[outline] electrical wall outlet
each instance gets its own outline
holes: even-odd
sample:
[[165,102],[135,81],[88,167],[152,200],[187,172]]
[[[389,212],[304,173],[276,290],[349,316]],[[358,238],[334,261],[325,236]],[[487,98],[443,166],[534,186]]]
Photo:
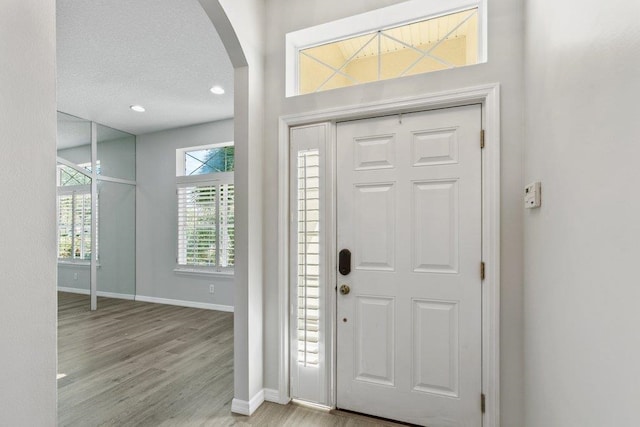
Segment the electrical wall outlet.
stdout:
[[74,273],[74,277],[73,275],[74,280],[78,280],[78,273]]
[[529,209],[541,207],[541,182],[535,182],[530,184],[525,187],[524,198],[525,208]]
[[214,293],[215,287],[214,289],[214,284],[210,284],[209,289],[209,293],[212,294]]

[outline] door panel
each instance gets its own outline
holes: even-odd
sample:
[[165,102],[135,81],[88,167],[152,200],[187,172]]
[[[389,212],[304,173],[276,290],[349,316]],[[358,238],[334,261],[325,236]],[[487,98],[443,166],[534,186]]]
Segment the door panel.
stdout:
[[456,179],[446,181],[413,182],[412,201],[412,228],[414,232],[411,237],[414,263],[413,272],[434,273],[458,273],[458,183]]
[[454,302],[419,300],[414,300],[412,309],[413,349],[413,373],[414,377],[413,390],[423,392],[455,397],[459,397],[458,366],[459,355],[458,326],[458,303]]
[[352,251],[353,269],[349,275],[338,275],[338,286],[348,285],[352,292],[337,295],[337,407],[345,409],[428,426],[481,426],[481,283],[479,272],[481,257],[481,106],[474,105],[447,109],[393,116],[339,123],[337,127],[337,249],[347,248]]
[[395,327],[394,323],[395,319],[394,312],[395,302],[393,298],[387,298],[359,296],[356,303],[356,327],[358,331],[355,335],[358,339],[355,356],[356,368],[355,374],[357,380],[383,385],[393,385],[394,381]]
[[355,268],[362,270],[394,270],[394,261],[395,247],[393,243],[395,238],[395,189],[393,183],[369,185],[355,185],[354,190],[354,216],[360,220],[354,224],[356,237],[352,251],[355,255]]

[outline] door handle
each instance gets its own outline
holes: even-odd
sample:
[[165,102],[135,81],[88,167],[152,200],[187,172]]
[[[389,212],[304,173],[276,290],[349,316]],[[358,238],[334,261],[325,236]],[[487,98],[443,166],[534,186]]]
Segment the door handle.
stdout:
[[351,271],[351,254],[350,250],[346,249],[342,249],[339,253],[339,265],[338,269],[341,275],[347,276]]
[[348,285],[344,284],[340,286],[339,290],[342,295],[346,295],[350,293],[350,288]]

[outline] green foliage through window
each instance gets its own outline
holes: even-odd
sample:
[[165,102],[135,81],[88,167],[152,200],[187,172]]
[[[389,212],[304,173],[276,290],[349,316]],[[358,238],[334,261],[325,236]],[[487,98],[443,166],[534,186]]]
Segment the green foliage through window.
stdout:
[[199,175],[220,172],[230,172],[234,170],[234,146],[225,146],[227,147],[210,148],[185,152],[185,169],[184,176]]

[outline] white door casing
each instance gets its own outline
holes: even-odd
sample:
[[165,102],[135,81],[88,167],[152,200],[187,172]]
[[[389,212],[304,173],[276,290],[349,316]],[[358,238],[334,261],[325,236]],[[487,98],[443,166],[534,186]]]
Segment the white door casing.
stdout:
[[348,295],[337,295],[337,404],[339,408],[430,426],[480,426],[482,422],[480,399],[482,388],[482,283],[480,275],[482,256],[482,232],[481,105],[475,105],[337,123],[337,248],[351,250],[351,273],[337,278],[338,289],[343,283],[352,289]]

